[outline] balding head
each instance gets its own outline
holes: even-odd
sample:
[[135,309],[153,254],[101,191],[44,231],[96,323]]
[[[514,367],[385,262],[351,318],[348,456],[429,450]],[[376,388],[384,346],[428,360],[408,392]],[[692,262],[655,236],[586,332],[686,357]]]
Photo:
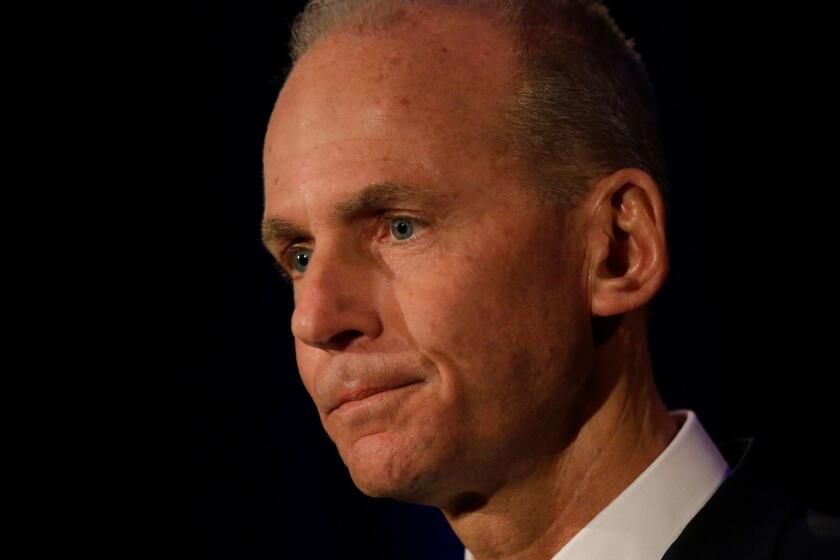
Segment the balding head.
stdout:
[[646,70],[632,42],[624,36],[599,0],[312,0],[295,22],[290,53],[294,62],[325,36],[337,31],[360,34],[381,34],[390,29],[409,29],[405,22],[425,20],[433,30],[446,11],[459,12],[472,20],[475,27],[463,44],[464,48],[481,39],[480,21],[496,23],[510,38],[509,48],[495,53],[496,58],[513,57],[511,89],[501,101],[505,104],[499,119],[492,124],[498,128],[508,152],[516,155],[536,192],[567,207],[575,206],[586,196],[595,181],[623,167],[636,167],[649,173],[665,197],[669,191],[653,89]]
[[[405,135],[416,134],[418,143],[458,135],[457,142],[464,149],[494,150],[493,159],[504,158],[508,146],[498,125],[510,103],[515,65],[512,40],[503,27],[486,20],[475,20],[472,13],[421,7],[410,13],[404,12],[391,19],[387,29],[362,33],[354,26],[338,27],[315,43],[296,64],[277,101],[278,106],[294,105],[298,110],[293,113],[277,111],[269,131],[269,139],[274,140],[275,119],[284,119],[288,125],[278,137],[281,141],[313,141],[324,144],[348,130],[368,131],[375,136],[383,123],[395,126]],[[437,152],[442,144],[427,146],[431,153]],[[304,131],[318,130],[318,134],[299,134]],[[297,146],[296,152],[301,152],[306,146]]]

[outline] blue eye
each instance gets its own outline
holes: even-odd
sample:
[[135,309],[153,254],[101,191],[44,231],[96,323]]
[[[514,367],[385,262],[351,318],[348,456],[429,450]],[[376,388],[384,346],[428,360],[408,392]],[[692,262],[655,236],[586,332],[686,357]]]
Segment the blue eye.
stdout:
[[404,240],[410,238],[414,233],[414,226],[411,220],[406,218],[396,218],[391,221],[391,227],[390,225],[391,232],[397,240]]
[[295,270],[301,273],[305,272],[311,258],[312,253],[311,249],[302,248],[293,248],[291,256],[293,266]]

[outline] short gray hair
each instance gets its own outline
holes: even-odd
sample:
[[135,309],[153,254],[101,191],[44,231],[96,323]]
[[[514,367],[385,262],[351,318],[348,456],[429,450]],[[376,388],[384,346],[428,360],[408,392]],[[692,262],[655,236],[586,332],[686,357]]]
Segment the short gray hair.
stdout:
[[568,208],[574,207],[584,198],[595,181],[621,168],[634,167],[646,170],[656,182],[667,204],[669,190],[660,130],[660,119],[650,78],[632,39],[627,39],[599,0],[311,0],[293,23],[290,53],[293,64],[321,37],[340,27],[353,26],[359,28],[386,25],[413,5],[436,5],[477,10],[499,22],[512,33],[519,63],[512,100],[498,125],[508,147],[523,163],[539,194]]

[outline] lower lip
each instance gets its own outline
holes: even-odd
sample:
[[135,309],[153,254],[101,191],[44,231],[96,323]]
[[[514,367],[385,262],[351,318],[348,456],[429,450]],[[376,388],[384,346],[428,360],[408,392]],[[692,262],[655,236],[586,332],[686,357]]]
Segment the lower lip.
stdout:
[[407,390],[414,388],[422,382],[418,381],[401,386],[379,392],[362,399],[350,401],[346,402],[332,412],[335,413],[350,413],[351,411],[360,410],[374,406],[378,404],[382,404],[395,397],[400,396]]

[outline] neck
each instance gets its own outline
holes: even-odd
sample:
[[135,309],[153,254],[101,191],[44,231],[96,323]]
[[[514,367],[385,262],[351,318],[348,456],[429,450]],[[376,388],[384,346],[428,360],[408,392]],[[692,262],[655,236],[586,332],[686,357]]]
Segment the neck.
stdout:
[[637,315],[626,317],[596,350],[592,378],[597,387],[590,387],[594,394],[601,390],[594,412],[584,420],[575,438],[567,446],[542,460],[524,475],[511,480],[488,496],[480,508],[466,512],[443,511],[453,530],[477,560],[547,560],[557,552],[644,471],[668,445],[678,431],[675,420],[671,417],[654,384],[643,319]]

